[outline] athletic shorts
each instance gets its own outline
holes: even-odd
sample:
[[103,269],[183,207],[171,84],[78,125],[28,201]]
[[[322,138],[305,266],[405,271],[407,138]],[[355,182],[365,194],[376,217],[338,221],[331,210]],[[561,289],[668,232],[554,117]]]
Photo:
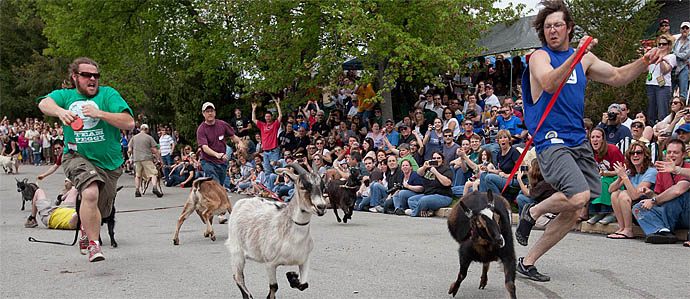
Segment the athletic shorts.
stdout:
[[537,159],[545,181],[557,190],[564,193],[567,198],[570,198],[576,194],[586,191],[590,191],[590,198],[597,198],[601,194],[602,188],[599,171],[594,155],[593,151],[589,142],[584,142],[576,147],[569,147],[562,145],[552,145],[540,153],[537,153]]
[[45,193],[41,188],[36,191],[36,199],[35,203],[37,210],[37,218],[44,224],[47,228],[49,223],[49,219],[52,213],[57,207],[51,201],[47,199]]
[[94,165],[87,159],[75,152],[71,151],[63,155],[62,162],[66,176],[71,180],[73,184],[80,194],[92,183],[97,182],[99,190],[98,206],[102,217],[106,217],[110,215],[116,194],[117,182],[123,171],[121,167],[113,170],[102,169]]
[[158,172],[152,160],[144,160],[142,161],[135,161],[135,167],[136,177],[138,178],[142,178],[147,179],[158,175]]

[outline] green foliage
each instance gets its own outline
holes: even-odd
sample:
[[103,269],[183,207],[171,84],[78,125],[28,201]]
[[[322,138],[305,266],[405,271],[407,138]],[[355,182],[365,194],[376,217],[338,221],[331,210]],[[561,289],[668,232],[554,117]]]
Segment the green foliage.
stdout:
[[[641,46],[640,41],[644,39],[644,31],[655,19],[659,12],[660,4],[653,1],[647,1],[643,6],[641,0],[567,0],[567,4],[570,9],[577,27],[576,38],[585,34],[598,38],[598,44],[591,50],[598,57],[614,66],[621,66],[640,58],[637,49]],[[625,101],[630,103],[631,117],[641,111],[645,111],[647,100],[645,93],[645,77],[641,76],[626,86],[614,87],[596,82],[590,82],[587,87],[586,94],[586,116],[592,119],[595,123],[601,119],[601,115],[611,103]],[[574,40],[574,44],[578,43]]]

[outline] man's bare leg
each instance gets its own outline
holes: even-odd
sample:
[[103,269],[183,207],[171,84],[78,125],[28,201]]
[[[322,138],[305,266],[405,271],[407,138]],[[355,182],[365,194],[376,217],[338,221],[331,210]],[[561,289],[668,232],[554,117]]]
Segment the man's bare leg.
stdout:
[[82,198],[79,213],[83,227],[89,241],[98,241],[99,237],[100,229],[101,215],[98,206],[98,202],[99,192],[98,183],[93,182],[82,191]]
[[547,227],[543,235],[529,251],[523,262],[526,265],[532,265],[544,254],[562,239],[570,231],[577,220],[579,210],[589,199],[590,191],[585,191],[574,195],[571,199],[567,199],[563,193],[558,192],[534,207],[528,211],[534,217],[538,217],[544,213],[549,212],[559,214]]

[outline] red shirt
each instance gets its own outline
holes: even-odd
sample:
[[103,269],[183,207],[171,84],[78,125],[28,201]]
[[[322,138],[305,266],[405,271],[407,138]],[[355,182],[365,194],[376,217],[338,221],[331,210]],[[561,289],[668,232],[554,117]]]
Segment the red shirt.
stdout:
[[[683,180],[689,181],[688,179],[680,175],[674,175],[669,172],[658,172],[656,178],[656,183],[654,191],[658,194],[662,193],[669,188],[675,184]],[[690,168],[690,163],[684,161],[681,168]]]
[[595,152],[595,159],[598,163],[600,168],[602,167],[609,171],[614,171],[613,165],[618,162],[625,164],[625,158],[621,152],[616,146],[611,144],[607,144],[608,148],[607,153],[604,157],[599,158]]
[[274,149],[278,146],[277,136],[280,125],[280,118],[278,118],[271,123],[272,124],[267,124],[264,122],[257,120],[257,128],[259,128],[261,133],[262,145],[262,150],[266,151]]

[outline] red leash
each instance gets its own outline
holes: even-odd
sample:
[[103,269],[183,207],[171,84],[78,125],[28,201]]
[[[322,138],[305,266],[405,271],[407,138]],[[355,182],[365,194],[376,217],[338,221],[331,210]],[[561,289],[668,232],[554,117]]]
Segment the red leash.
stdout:
[[516,163],[508,179],[501,192],[502,195],[510,183],[521,164],[533,141],[533,139],[555,103],[562,89],[569,78],[572,72],[583,57],[588,46],[593,39],[590,35],[587,39],[584,44],[577,53],[575,58],[573,62],[570,66],[569,70],[567,74],[552,97],[533,135],[526,144],[525,148]]

